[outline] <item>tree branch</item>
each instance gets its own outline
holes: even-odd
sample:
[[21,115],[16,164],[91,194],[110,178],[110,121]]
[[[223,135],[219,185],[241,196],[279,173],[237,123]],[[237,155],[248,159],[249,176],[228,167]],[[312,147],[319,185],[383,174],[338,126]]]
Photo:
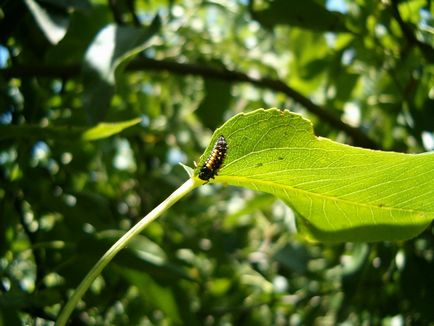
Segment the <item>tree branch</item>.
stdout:
[[[259,78],[253,77],[241,72],[225,69],[219,69],[202,65],[181,63],[165,60],[157,60],[143,57],[139,57],[131,61],[126,68],[129,71],[139,71],[143,70],[160,71],[167,71],[175,74],[200,76],[206,78],[211,78],[233,82],[246,82],[261,88],[264,88],[283,93],[304,107],[310,112],[324,122],[339,130],[343,131],[352,138],[354,144],[362,147],[374,149],[379,149],[380,147],[376,142],[371,139],[358,128],[353,127],[345,123],[330,110],[316,104],[306,97],[280,80],[268,78]],[[76,76],[80,73],[82,67],[78,66],[62,66],[58,67],[48,66],[16,67],[0,70],[0,73],[7,78],[29,76],[38,76],[56,78],[68,78]]]
[[125,22],[124,22],[122,13],[118,6],[117,0],[108,0],[108,4],[113,14],[114,19],[117,24],[123,26],[121,25],[125,25]]
[[145,58],[137,58],[137,60],[132,61],[127,69],[138,70],[155,70],[157,71],[164,70],[183,75],[188,75],[188,74],[234,82],[247,82],[261,88],[265,88],[284,93],[289,97],[306,108],[310,112],[315,115],[321,120],[329,124],[339,130],[343,131],[353,139],[354,143],[360,146],[375,149],[380,147],[359,129],[348,125],[341,120],[329,110],[315,104],[309,99],[294,89],[290,87],[280,80],[268,78],[256,78],[240,72],[223,69],[218,69],[201,65],[193,64],[182,64],[165,60],[161,61]]
[[409,24],[404,21],[399,11],[398,4],[398,0],[392,0],[390,6],[392,15],[397,22],[401,29],[402,33],[406,39],[409,43],[409,44],[417,46],[421,51],[426,60],[431,63],[434,63],[434,49],[430,45],[418,40]]
[[141,26],[141,23],[136,13],[137,13],[137,11],[135,7],[135,1],[133,0],[127,0],[126,3],[127,8],[132,18],[134,26],[139,27]]

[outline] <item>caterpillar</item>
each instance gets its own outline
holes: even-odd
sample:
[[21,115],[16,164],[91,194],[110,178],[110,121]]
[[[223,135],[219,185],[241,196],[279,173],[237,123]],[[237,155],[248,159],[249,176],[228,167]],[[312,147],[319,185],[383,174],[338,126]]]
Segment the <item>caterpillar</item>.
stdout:
[[214,178],[222,164],[226,156],[228,145],[223,135],[221,135],[217,140],[212,151],[200,170],[198,177],[203,180],[207,181],[211,178],[215,179]]

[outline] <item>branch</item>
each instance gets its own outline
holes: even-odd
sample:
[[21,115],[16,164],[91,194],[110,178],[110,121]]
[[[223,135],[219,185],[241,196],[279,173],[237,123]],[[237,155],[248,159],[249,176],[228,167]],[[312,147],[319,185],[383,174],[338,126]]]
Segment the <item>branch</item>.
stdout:
[[122,13],[118,6],[117,0],[108,0],[108,4],[113,14],[114,19],[117,24],[123,26],[121,25],[125,25],[125,22],[124,22]]
[[81,73],[81,65],[57,66],[25,66],[17,65],[9,68],[0,69],[0,75],[8,79],[12,78],[35,77],[42,77],[53,78],[66,79],[76,77]]
[[137,11],[135,7],[135,1],[133,0],[127,0],[126,3],[127,8],[131,15],[133,22],[134,26],[139,27],[141,26],[141,23],[136,13]]
[[[283,93],[304,107],[310,112],[324,122],[339,130],[343,131],[352,138],[354,144],[362,147],[374,149],[379,149],[380,147],[376,142],[371,139],[358,128],[353,127],[345,123],[329,109],[319,106],[303,95],[280,80],[268,78],[259,78],[253,77],[241,72],[224,69],[219,69],[202,65],[181,63],[165,60],[157,60],[143,57],[139,57],[131,61],[126,68],[129,71],[140,71],[144,70],[161,71],[167,71],[175,74],[200,76],[206,78],[211,78],[233,82],[246,82],[261,88],[264,88]],[[7,78],[29,76],[37,76],[57,78],[68,78],[76,76],[80,73],[82,67],[78,66],[43,67],[39,66],[25,67],[16,67],[0,70],[0,73]]]
[[431,63],[434,63],[434,49],[430,45],[418,40],[409,24],[404,21],[399,11],[398,4],[398,0],[392,0],[390,6],[392,14],[394,18],[397,22],[401,29],[402,33],[407,40],[411,45],[416,45],[421,51],[426,60]]
[[374,149],[379,147],[376,143],[363,133],[360,129],[350,126],[342,121],[329,110],[315,104],[309,99],[294,89],[290,87],[280,80],[268,78],[256,78],[240,72],[224,69],[220,69],[194,64],[183,64],[167,61],[161,61],[145,58],[139,58],[131,62],[127,69],[138,70],[155,70],[157,71],[164,70],[183,75],[196,75],[208,78],[213,78],[233,82],[247,82],[261,88],[265,88],[284,93],[298,103],[305,107],[308,111],[317,116],[320,120],[328,123],[337,129],[343,131],[353,139],[354,143],[360,146]]

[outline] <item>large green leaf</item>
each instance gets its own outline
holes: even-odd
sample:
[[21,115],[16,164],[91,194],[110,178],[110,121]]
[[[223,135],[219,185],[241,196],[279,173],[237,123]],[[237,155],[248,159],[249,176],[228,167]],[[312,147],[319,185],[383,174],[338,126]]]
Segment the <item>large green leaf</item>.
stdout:
[[[199,167],[203,164],[211,151],[217,138],[223,134],[228,144],[227,155],[215,181],[266,192],[276,195],[291,206],[299,214],[298,225],[309,238],[324,241],[360,241],[403,240],[414,236],[421,232],[434,218],[434,152],[416,155],[369,150],[341,144],[314,135],[311,123],[300,116],[291,112],[274,109],[266,110],[261,109],[247,114],[240,114],[231,119],[215,132],[211,143],[200,160]],[[200,171],[197,167],[195,175]]]
[[132,126],[136,125],[141,122],[141,118],[138,118],[127,121],[112,123],[100,123],[94,127],[86,129],[81,136],[82,139],[87,141],[100,139],[109,137],[115,134],[119,133],[123,130]]

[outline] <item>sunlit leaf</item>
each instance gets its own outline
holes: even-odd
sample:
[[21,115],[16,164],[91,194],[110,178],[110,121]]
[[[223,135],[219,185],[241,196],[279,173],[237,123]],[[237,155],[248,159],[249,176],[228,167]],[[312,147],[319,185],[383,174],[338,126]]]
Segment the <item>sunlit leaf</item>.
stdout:
[[33,0],[25,0],[25,2],[37,23],[47,38],[52,44],[56,44],[65,36],[69,23],[68,14],[61,14],[58,12],[49,11],[49,10],[43,7],[37,2]]
[[261,109],[248,114],[240,114],[229,120],[220,128],[215,131],[212,142],[199,162],[199,166],[205,162],[218,136],[223,135],[228,143],[227,155],[215,181],[266,192],[276,195],[290,205],[299,215],[299,226],[309,238],[325,241],[361,241],[402,240],[415,236],[427,227],[434,217],[434,153],[414,155],[391,152],[374,151],[345,145],[314,136],[311,123],[298,115],[287,111]]
[[92,128],[86,130],[82,135],[82,139],[87,141],[99,139],[106,138],[118,133],[127,128],[137,124],[141,122],[141,118],[137,118],[132,120],[128,121],[112,123],[100,123],[96,126]]

